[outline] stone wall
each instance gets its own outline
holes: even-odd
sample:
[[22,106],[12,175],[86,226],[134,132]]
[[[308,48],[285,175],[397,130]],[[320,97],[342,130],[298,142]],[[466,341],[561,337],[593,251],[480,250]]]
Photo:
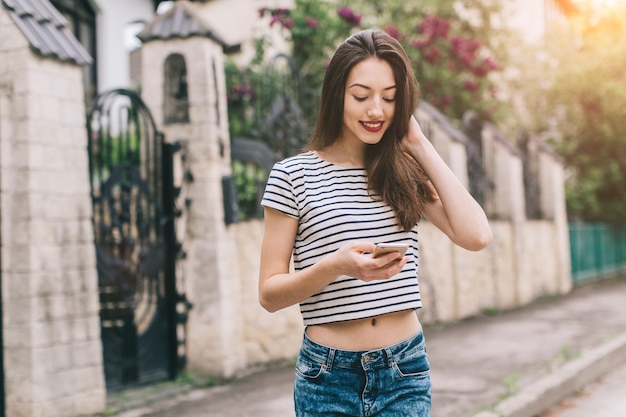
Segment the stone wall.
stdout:
[[0,9],[0,215],[2,300],[4,373],[7,417],[21,416],[64,417],[95,413],[105,409],[105,391],[102,363],[96,266],[92,228],[82,75],[80,67],[34,56],[25,38],[2,8]]

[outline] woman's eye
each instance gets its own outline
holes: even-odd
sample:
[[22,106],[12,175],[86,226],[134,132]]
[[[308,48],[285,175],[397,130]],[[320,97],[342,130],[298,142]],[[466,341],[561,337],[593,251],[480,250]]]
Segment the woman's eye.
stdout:
[[366,100],[368,98],[366,97],[354,96],[354,99],[357,101],[362,102]]
[[383,100],[389,103],[391,103],[395,101],[395,97],[391,98],[384,98]]

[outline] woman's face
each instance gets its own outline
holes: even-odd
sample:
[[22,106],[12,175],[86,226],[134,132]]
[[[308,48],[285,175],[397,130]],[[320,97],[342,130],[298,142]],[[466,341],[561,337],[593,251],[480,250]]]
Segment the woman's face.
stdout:
[[395,109],[396,84],[392,68],[386,61],[373,57],[365,60],[354,66],[350,72],[347,80],[344,95],[344,107],[341,140],[366,144],[375,144],[379,142],[393,120]]

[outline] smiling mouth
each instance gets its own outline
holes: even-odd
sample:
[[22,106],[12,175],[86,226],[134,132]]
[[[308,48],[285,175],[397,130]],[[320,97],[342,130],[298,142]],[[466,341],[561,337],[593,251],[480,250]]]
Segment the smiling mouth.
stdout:
[[383,126],[383,122],[382,121],[379,121],[375,122],[360,122],[361,124],[367,131],[376,133],[377,132],[381,130]]

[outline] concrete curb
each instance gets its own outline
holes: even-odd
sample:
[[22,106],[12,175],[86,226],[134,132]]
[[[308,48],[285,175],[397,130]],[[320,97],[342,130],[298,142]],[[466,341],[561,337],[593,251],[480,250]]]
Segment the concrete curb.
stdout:
[[499,403],[489,410],[478,413],[473,417],[535,417],[569,396],[586,385],[598,379],[616,367],[626,362],[626,332],[603,344],[582,353],[580,357],[567,363],[552,373],[538,380],[533,384],[524,388],[517,393]]

